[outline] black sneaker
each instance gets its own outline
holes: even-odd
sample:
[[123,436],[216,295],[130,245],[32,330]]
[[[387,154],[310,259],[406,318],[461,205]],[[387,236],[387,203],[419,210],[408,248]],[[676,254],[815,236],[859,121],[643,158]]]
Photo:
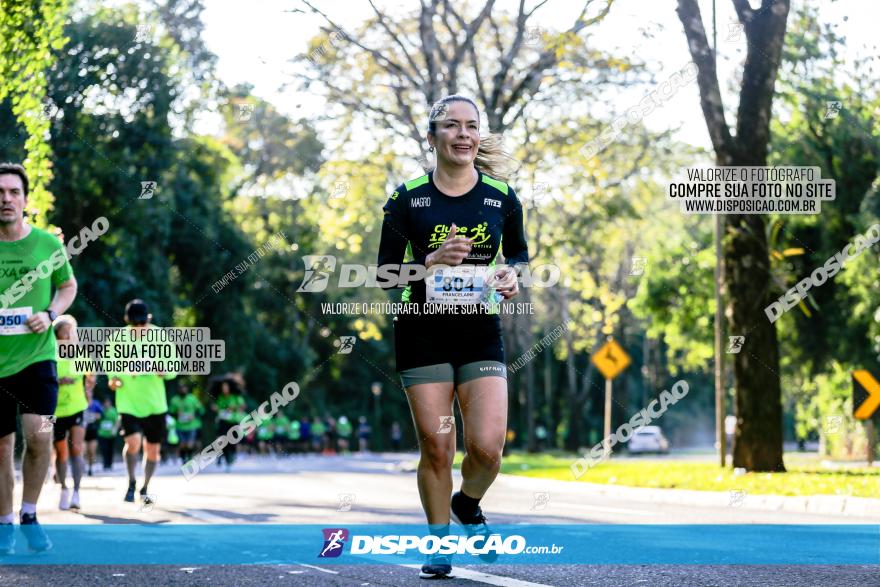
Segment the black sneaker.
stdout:
[[429,555],[426,562],[421,568],[419,577],[423,579],[443,579],[453,577],[452,572],[451,557],[447,555],[441,555],[435,554]]
[[139,493],[144,505],[152,505],[154,500],[148,495],[146,487],[142,487]]
[[[469,515],[458,508],[458,512],[455,506],[456,501],[455,496],[459,494],[457,493],[452,496],[450,511],[452,520],[463,526],[467,532],[469,537],[477,535],[483,536],[487,539],[493,533],[489,527],[480,507],[478,505],[475,511]],[[498,557],[497,552],[493,550],[478,556],[483,561],[489,563],[495,562]]]
[[14,553],[15,538],[14,531],[14,527],[12,523],[4,523],[0,525],[0,555],[10,555]]
[[136,485],[134,481],[130,481],[124,500],[125,502],[129,502],[133,503],[135,500],[135,493]]
[[25,534],[30,550],[39,552],[48,550],[52,548],[52,544],[42,527],[38,522],[35,514],[26,514],[22,513],[20,517],[20,529]]

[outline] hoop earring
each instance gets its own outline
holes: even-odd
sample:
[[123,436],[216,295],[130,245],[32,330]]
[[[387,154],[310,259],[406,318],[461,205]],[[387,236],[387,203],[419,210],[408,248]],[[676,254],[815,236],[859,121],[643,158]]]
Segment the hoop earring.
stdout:
[[429,152],[434,152],[434,147],[432,146],[429,147]]

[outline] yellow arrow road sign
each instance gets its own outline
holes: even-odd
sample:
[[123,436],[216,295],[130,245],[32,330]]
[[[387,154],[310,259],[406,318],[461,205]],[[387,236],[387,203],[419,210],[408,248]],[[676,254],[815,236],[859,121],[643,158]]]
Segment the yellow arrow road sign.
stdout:
[[868,370],[859,370],[852,373],[854,386],[854,417],[862,420],[866,420],[870,418],[880,405],[880,384]]
[[606,379],[613,379],[625,369],[631,362],[630,358],[621,346],[612,339],[607,342],[590,358]]

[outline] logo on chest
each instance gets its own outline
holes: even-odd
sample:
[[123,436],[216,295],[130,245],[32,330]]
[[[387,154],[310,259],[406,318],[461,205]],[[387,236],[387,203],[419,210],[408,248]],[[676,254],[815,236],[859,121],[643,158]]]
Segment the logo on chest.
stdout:
[[421,207],[427,207],[431,205],[431,197],[420,197],[418,198],[412,198],[410,201],[410,205],[412,208]]
[[484,201],[484,205],[493,206],[491,207],[501,208],[502,204],[500,200],[491,199],[489,198],[485,198]]

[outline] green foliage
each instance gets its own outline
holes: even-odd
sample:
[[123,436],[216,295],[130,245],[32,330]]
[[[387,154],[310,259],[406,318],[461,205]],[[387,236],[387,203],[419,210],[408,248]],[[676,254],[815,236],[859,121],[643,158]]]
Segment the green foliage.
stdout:
[[[53,198],[48,189],[52,176],[52,154],[47,140],[49,133],[54,104],[47,102],[47,73],[56,61],[53,52],[61,51],[67,39],[63,36],[63,26],[69,4],[69,0],[41,0],[37,2],[25,0],[3,0],[0,4],[0,104],[9,98],[12,113],[16,122],[22,126],[26,137],[23,146],[27,156],[23,162],[27,170],[31,187],[29,203],[32,210],[44,213],[51,207]],[[19,155],[14,161],[22,160]]]

